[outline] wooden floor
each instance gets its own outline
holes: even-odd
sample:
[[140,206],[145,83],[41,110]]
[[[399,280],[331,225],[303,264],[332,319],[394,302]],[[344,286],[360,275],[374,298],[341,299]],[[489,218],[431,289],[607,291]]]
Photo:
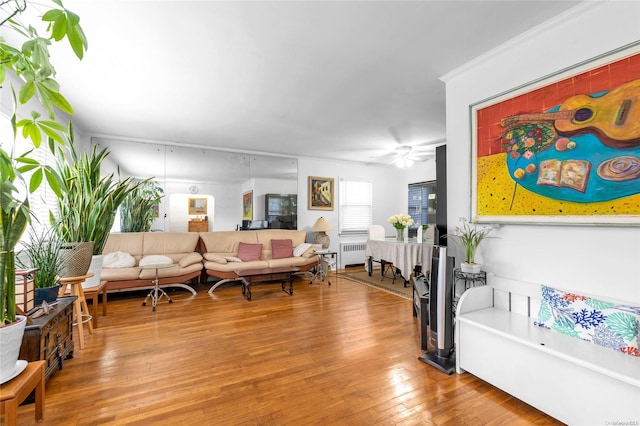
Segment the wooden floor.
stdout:
[[[99,328],[85,338],[85,350],[76,349],[74,357],[52,376],[46,387],[45,421],[38,425],[158,424],[163,425],[402,425],[559,424],[551,418],[468,374],[448,376],[417,359],[422,352],[410,301],[345,279],[332,277],[332,286],[296,279],[293,297],[281,291],[278,283],[253,286],[253,301],[245,301],[238,285],[220,288],[210,297],[204,285],[198,288],[199,293],[196,297],[183,290],[170,291],[174,304],[161,300],[156,311],[140,305],[147,292],[110,293],[108,317],[99,317]],[[33,403],[19,407],[18,425],[35,425]]]

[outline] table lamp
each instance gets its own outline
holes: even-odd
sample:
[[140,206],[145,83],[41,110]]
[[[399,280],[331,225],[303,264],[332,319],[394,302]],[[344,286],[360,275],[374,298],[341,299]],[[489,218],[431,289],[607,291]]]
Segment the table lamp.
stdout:
[[329,249],[330,239],[326,233],[326,231],[330,231],[334,229],[332,227],[327,220],[322,217],[319,217],[310,231],[318,232],[315,238],[315,244],[322,244],[322,249]]

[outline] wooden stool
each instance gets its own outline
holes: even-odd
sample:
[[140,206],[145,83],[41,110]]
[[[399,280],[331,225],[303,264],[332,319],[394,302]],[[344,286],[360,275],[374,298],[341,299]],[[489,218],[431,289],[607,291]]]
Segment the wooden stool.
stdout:
[[89,311],[84,294],[82,283],[88,278],[92,277],[94,273],[90,273],[83,276],[60,278],[61,287],[59,291],[59,295],[64,295],[67,285],[71,286],[70,294],[78,297],[74,303],[74,315],[76,320],[75,324],[78,328],[79,336],[80,349],[84,348],[84,341],[83,324],[88,323],[89,333],[93,334],[92,317],[89,312]]
[[4,413],[4,425],[11,426],[15,426],[17,422],[17,407],[21,403],[35,390],[35,421],[42,421],[44,417],[45,383],[44,376],[46,361],[36,361],[28,363],[24,371],[14,378],[0,386],[0,411]]
[[[91,307],[92,315],[92,325],[94,329],[98,328],[98,309],[99,297],[102,293],[102,315],[107,317],[107,286],[106,288],[107,280],[102,280],[98,286],[87,288],[83,288],[83,292],[86,300],[92,300],[92,309]],[[70,294],[70,292],[65,289],[65,294]]]

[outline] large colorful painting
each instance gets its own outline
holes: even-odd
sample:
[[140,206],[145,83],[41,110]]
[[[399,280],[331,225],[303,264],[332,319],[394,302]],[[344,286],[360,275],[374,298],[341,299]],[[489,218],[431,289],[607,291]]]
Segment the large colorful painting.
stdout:
[[472,138],[472,217],[478,222],[619,224],[640,225],[640,44],[634,44],[507,93],[471,106]]

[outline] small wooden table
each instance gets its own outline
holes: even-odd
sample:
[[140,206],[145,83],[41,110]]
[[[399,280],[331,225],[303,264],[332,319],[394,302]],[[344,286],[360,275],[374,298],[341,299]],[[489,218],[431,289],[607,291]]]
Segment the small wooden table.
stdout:
[[14,378],[0,385],[0,411],[4,412],[4,424],[8,426],[14,426],[17,422],[17,407],[21,403],[35,390],[35,421],[43,421],[44,413],[45,384],[44,375],[46,362],[44,361],[29,362],[24,371]]
[[[282,292],[283,291],[290,295],[293,295],[293,275],[301,270],[295,267],[278,267],[276,268],[272,268],[252,269],[234,272],[242,279],[242,293],[247,300],[251,300],[251,285],[255,283],[274,281],[281,281]],[[289,281],[289,290],[287,291],[285,287],[287,280]]]

